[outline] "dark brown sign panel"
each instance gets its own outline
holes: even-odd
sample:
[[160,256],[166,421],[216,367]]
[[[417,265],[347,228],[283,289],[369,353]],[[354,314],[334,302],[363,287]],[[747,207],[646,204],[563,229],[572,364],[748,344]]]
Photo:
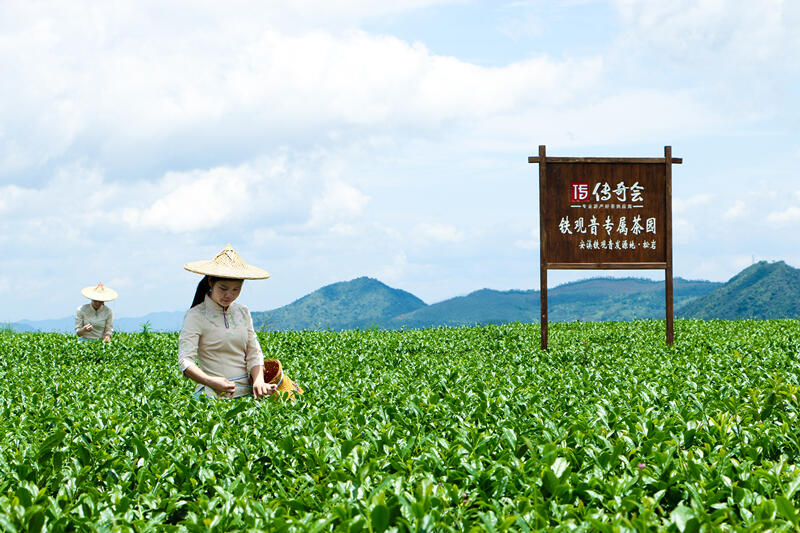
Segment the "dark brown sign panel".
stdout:
[[547,163],[545,187],[543,228],[546,236],[548,264],[581,265],[635,263],[666,263],[665,245],[666,219],[664,196],[664,165],[616,163],[602,164],[578,163]]
[[528,162],[540,164],[540,215],[542,318],[542,348],[547,349],[547,310],[546,275],[548,269],[664,269],[666,277],[667,341],[670,345],[673,339],[672,314],[671,197],[671,163],[682,163],[682,159],[671,158],[671,147],[665,147],[665,158],[581,158],[547,157],[545,146],[539,146],[539,157],[530,157]]

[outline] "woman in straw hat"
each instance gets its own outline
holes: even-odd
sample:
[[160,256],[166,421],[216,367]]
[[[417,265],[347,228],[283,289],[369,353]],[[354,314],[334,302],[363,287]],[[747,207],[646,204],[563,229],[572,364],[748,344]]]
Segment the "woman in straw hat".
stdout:
[[113,311],[103,303],[116,299],[118,295],[115,291],[99,283],[95,286],[84,287],[80,293],[92,301],[77,308],[75,319],[75,331],[77,336],[84,340],[96,340],[101,339],[105,342],[110,342],[113,331]]
[[265,375],[265,363],[262,351],[254,330],[251,316],[248,307],[234,302],[241,292],[243,280],[267,279],[270,275],[265,270],[247,264],[229,245],[212,260],[187,263],[183,266],[188,271],[205,275],[198,284],[192,306],[186,314],[179,339],[179,366],[184,376],[197,382],[196,395],[204,393],[211,397],[235,398],[252,394],[256,398],[271,395],[277,390],[285,392],[292,397],[294,392],[302,393],[301,389],[282,373],[280,362],[268,359],[270,375]]

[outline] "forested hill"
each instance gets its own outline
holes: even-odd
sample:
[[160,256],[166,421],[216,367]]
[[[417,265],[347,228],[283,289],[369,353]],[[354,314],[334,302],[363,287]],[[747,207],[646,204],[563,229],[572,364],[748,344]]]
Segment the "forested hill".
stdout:
[[[503,291],[484,289],[428,305],[416,296],[406,291],[390,287],[376,279],[362,277],[325,286],[285,306],[269,311],[253,312],[254,325],[265,330],[329,330],[380,328],[393,329],[444,326],[469,326],[479,324],[502,324],[512,322],[538,322],[540,315],[540,294],[538,290],[519,290]],[[800,318],[800,271],[781,261],[772,263],[761,262],[748,267],[725,283],[674,279],[674,308],[676,316],[684,318],[719,319],[755,318],[759,319]],[[565,284],[548,290],[549,315],[550,321],[599,321],[665,318],[664,282],[638,278],[593,278]],[[117,331],[139,331],[145,322],[153,329],[170,331],[180,329],[184,310],[171,313],[154,313],[138,318],[120,318],[114,321]],[[57,320],[27,321],[0,326],[18,331],[72,331],[72,316]]]
[[[254,326],[268,330],[301,329],[346,329],[375,327],[392,329],[443,326],[459,326],[538,321],[540,316],[540,292],[535,290],[521,290],[503,291],[484,289],[429,305],[408,292],[392,288],[375,279],[362,277],[351,281],[337,283],[322,288],[286,306],[268,312],[253,312]],[[554,321],[594,320],[628,320],[638,318],[665,318],[664,283],[645,279],[627,278],[597,278],[565,284],[549,290],[550,319]],[[675,307],[682,306],[712,291],[722,284],[705,281],[692,281],[676,278],[674,283]]]
[[796,269],[781,261],[771,263],[763,261],[752,265],[733,277],[726,283],[715,290],[679,309],[677,316],[707,319],[735,319],[748,318],[763,319],[800,318],[800,269]]
[[335,283],[321,288],[283,307],[264,312],[252,312],[255,327],[270,330],[313,330],[366,328],[375,325],[382,326],[398,315],[411,312],[426,305],[422,300],[408,292],[390,287],[373,278],[361,277],[351,281]]

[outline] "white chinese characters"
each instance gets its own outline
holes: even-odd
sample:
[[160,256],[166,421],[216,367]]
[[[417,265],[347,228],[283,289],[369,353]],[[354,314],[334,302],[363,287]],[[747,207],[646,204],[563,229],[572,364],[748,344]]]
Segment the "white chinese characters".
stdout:
[[581,239],[578,244],[578,248],[582,250],[635,250],[639,247],[646,249],[656,250],[658,243],[654,240],[645,240],[637,245],[637,242],[632,240],[606,239],[600,240],[594,239]]
[[[654,235],[657,233],[656,222],[656,217],[651,217],[646,219],[644,228],[641,224],[641,216],[636,216],[631,219],[630,227],[626,216],[620,216],[616,220],[611,215],[608,215],[602,225],[607,237],[613,233],[626,236],[630,233],[634,235],[640,235],[643,231]],[[570,234],[577,233],[586,234],[597,235],[599,225],[596,216],[592,215],[587,226],[585,221],[585,217],[577,217],[572,223],[569,216],[562,217],[559,223],[559,229],[562,234]]]
[[[620,202],[643,203],[644,200],[643,195],[644,188],[637,180],[631,185],[626,185],[624,181],[619,181],[612,189],[612,184],[605,182],[599,182],[595,184],[591,194],[596,202],[604,202],[613,201]],[[572,201],[589,201],[590,199],[583,187],[585,183],[574,183],[571,193],[571,197]],[[582,186],[578,195],[578,186]]]
[[657,242],[654,238],[657,232],[656,217],[646,218],[642,226],[642,217],[638,215],[631,218],[624,216],[613,217],[609,214],[601,223],[594,214],[587,221],[586,217],[577,217],[571,220],[569,216],[562,217],[559,222],[559,231],[564,235],[580,235],[581,239],[575,242],[580,250],[615,250],[626,251],[640,249],[657,250]]

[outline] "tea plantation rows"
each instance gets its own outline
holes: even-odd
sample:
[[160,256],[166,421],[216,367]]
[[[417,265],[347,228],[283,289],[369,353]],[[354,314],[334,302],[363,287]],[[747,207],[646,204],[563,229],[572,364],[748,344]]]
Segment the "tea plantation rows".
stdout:
[[64,334],[0,334],[0,531],[525,531],[546,529],[592,531],[798,530],[800,519],[800,321],[780,321],[677,321],[675,346],[665,346],[663,322],[551,324],[550,352],[539,351],[539,326],[529,324],[429,330],[259,333],[266,357],[280,357],[287,373],[307,391],[297,402],[191,399],[192,384],[177,374],[175,334],[142,333],[116,336],[112,344],[82,343]]

